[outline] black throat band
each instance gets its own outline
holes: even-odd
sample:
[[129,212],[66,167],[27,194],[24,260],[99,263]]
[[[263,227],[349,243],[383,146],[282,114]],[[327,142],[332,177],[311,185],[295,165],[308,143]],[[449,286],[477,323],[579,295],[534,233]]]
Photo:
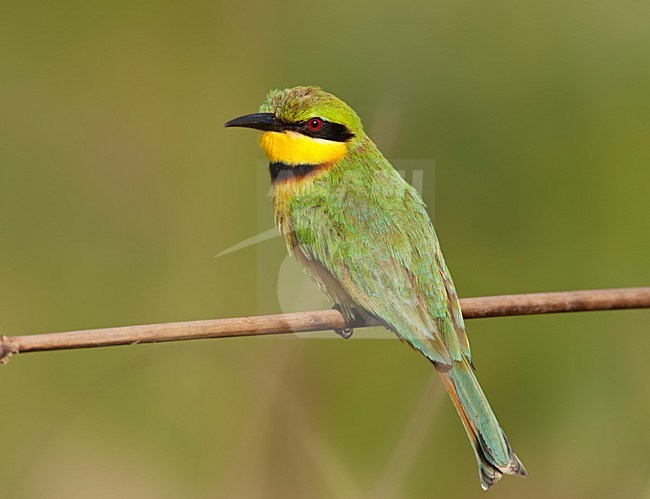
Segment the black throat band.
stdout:
[[269,164],[269,169],[272,182],[294,179],[298,180],[304,178],[318,170],[322,165],[303,164],[301,165],[290,165],[280,162],[273,162]]

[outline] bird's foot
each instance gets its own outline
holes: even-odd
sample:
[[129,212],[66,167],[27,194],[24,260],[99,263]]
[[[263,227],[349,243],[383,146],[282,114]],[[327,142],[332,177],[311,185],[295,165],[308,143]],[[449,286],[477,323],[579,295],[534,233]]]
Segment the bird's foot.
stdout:
[[[354,329],[352,328],[338,328],[333,331],[338,335],[344,339],[348,339],[353,335]],[[342,311],[340,305],[336,304],[332,307],[332,308],[342,313]]]
[[340,336],[344,339],[348,339],[352,337],[354,330],[353,328],[340,328],[334,330],[336,334]]

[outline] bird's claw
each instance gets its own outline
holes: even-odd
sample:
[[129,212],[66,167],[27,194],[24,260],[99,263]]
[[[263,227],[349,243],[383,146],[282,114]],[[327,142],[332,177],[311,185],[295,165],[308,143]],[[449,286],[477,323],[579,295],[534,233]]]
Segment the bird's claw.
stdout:
[[340,336],[344,339],[348,339],[353,335],[354,329],[352,328],[339,328],[334,330],[336,334]]
[[[354,329],[352,328],[337,328],[333,330],[335,333],[344,339],[348,339],[353,335]],[[339,304],[335,304],[332,308],[337,311],[341,313],[343,313]]]

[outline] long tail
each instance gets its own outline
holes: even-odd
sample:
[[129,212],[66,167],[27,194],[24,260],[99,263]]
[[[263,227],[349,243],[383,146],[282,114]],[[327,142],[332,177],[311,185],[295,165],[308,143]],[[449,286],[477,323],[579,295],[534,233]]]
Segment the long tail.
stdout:
[[439,371],[444,384],[460,416],[474,450],[478,462],[481,486],[485,490],[496,483],[503,474],[519,475],[524,477],[528,476],[526,469],[514,453],[489,404],[472,370],[465,359],[460,362],[453,362],[452,368],[445,372]]

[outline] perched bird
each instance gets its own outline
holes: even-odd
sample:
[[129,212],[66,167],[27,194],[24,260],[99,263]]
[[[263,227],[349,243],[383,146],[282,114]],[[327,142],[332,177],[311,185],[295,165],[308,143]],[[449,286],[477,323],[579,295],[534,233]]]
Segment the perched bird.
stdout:
[[[245,127],[261,130],[260,145],[269,160],[276,222],[285,239],[289,251],[302,265],[348,321],[374,318],[429,359],[439,374],[459,414],[477,458],[482,488],[487,489],[505,474],[527,476],[526,470],[513,451],[474,374],[471,354],[457,295],[424,203],[416,190],[403,179],[364,131],[360,118],[346,103],[317,87],[298,86],[290,89],[271,91],[257,113],[243,116],[227,122],[225,127]],[[349,336],[351,330],[338,330],[343,337]]]

